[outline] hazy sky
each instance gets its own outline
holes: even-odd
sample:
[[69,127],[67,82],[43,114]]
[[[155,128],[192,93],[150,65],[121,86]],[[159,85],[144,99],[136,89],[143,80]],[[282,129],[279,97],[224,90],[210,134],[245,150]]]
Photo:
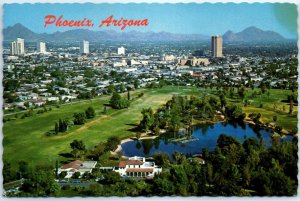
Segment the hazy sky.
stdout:
[[[85,18],[91,19],[96,26],[88,29],[99,30],[113,29],[106,27],[99,28],[101,21],[112,15],[117,19],[123,18],[128,19],[143,19],[147,18],[150,24],[146,27],[126,28],[124,31],[136,30],[141,31],[152,31],[156,32],[165,31],[175,33],[194,33],[207,35],[220,34],[224,34],[228,29],[234,32],[238,32],[250,26],[255,26],[264,30],[270,30],[278,32],[287,38],[297,38],[297,10],[296,5],[292,4],[259,3],[251,4],[246,3],[238,4],[231,3],[221,4],[223,3],[213,4],[206,3],[204,4],[4,4],[4,27],[11,26],[17,23],[21,23],[33,31],[39,33],[45,32],[50,33],[57,31],[65,31],[69,29],[77,29],[75,28],[61,28],[51,25],[44,28],[44,16],[49,15],[64,16],[64,19],[70,19],[79,20]],[[121,30],[118,27],[113,30]]]

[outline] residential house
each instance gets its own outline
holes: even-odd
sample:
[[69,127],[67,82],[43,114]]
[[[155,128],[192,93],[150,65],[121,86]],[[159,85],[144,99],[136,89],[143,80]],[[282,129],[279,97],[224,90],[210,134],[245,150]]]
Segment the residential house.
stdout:
[[97,161],[86,161],[76,160],[62,166],[62,167],[58,169],[58,174],[65,171],[68,174],[64,177],[67,178],[71,178],[75,172],[80,172],[80,176],[81,176],[86,172],[87,172],[91,173],[93,168],[95,168]]

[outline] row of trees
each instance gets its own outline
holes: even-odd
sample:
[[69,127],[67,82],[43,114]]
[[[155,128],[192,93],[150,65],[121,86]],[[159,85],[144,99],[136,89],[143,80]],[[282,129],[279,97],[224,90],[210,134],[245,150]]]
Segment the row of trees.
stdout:
[[96,114],[94,108],[90,106],[85,111],[85,112],[74,113],[73,116],[73,121],[69,121],[68,119],[63,119],[65,120],[59,119],[59,121],[57,122],[55,122],[54,130],[55,134],[58,134],[60,132],[66,132],[70,126],[75,125],[81,125],[85,123],[86,121],[86,119],[90,119],[94,118]]
[[[30,166],[27,162],[20,160],[18,170],[16,171],[12,168],[9,162],[4,161],[3,173],[4,183],[15,180],[22,179],[23,181],[22,185],[20,189],[18,189],[22,192],[17,195],[23,197],[33,197],[40,196],[38,197],[51,196],[55,196],[59,194],[60,188],[55,180],[55,175],[53,171],[54,167],[45,165],[37,165],[34,167]],[[10,195],[8,192],[7,196],[15,196],[15,194]]]
[[92,149],[88,150],[82,140],[73,140],[70,144],[71,150],[72,148],[71,154],[75,159],[80,158],[87,158],[98,161],[101,156],[105,153],[110,151],[114,151],[120,143],[120,139],[116,136],[112,136],[108,138],[109,139],[105,142],[106,143],[102,142],[94,146]]
[[239,106],[235,105],[227,105],[224,95],[222,95],[219,100],[212,96],[204,96],[201,98],[199,98],[192,96],[189,98],[186,96],[173,96],[164,106],[160,108],[155,112],[150,108],[141,110],[143,117],[139,124],[139,128],[143,131],[151,131],[156,134],[158,134],[160,129],[167,129],[174,132],[178,131],[182,127],[186,128],[190,128],[193,119],[204,120],[213,120],[216,110],[224,111],[224,113],[228,119],[241,120],[245,119],[245,114]]

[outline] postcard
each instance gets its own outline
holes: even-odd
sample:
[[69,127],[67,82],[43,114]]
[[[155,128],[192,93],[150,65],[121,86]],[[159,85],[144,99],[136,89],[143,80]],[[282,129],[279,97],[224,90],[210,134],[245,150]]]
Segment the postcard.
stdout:
[[3,122],[3,156],[3,196],[16,198],[33,197],[137,197],[170,196],[198,197],[205,196],[237,196],[242,197],[265,196],[296,196],[298,187],[298,49],[297,4],[289,2],[243,3],[211,3],[205,2],[183,3],[103,3],[48,3],[37,2],[33,3],[6,3],[2,4],[3,16],[2,26]]

